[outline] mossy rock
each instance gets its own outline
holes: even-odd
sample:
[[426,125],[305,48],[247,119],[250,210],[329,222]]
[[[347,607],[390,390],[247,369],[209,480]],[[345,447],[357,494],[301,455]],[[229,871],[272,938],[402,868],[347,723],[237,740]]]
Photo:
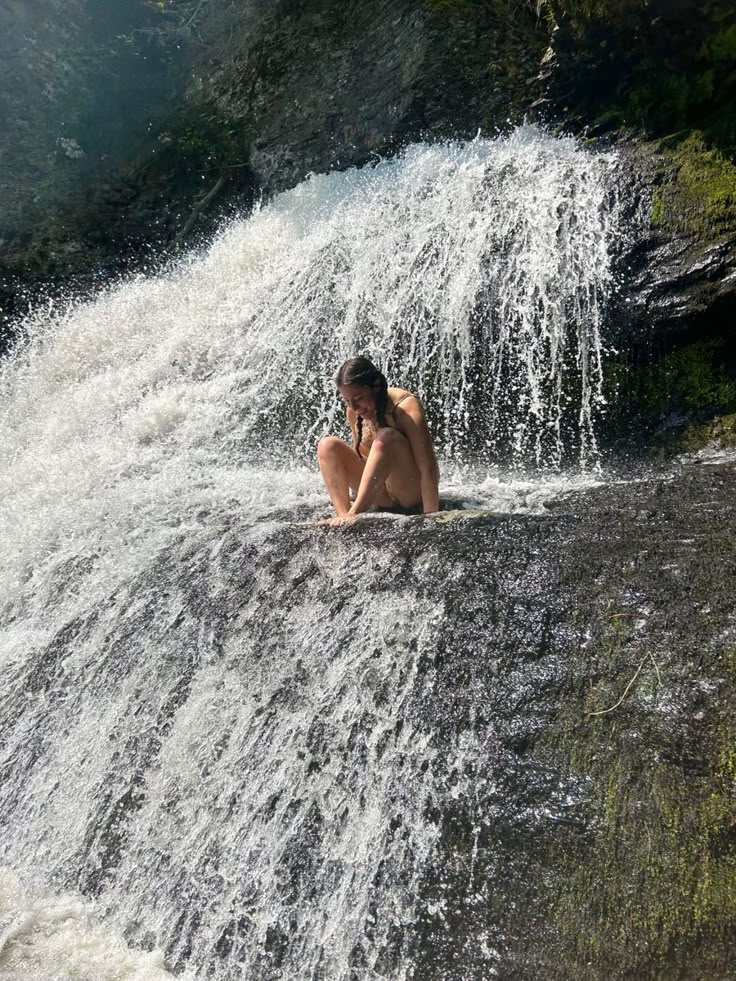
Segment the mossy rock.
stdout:
[[690,452],[696,452],[711,447],[718,449],[736,449],[736,413],[716,417],[703,424],[695,424],[688,426],[682,439],[683,448]]
[[[573,854],[557,856],[563,871],[555,915],[561,934],[581,969],[576,976],[596,981],[603,976],[654,981],[725,981],[732,976],[728,951],[736,934],[736,647],[712,634],[716,608],[725,613],[730,603],[726,586],[707,579],[712,562],[734,553],[730,533],[717,517],[708,519],[710,501],[685,537],[653,582],[658,535],[671,540],[672,507],[677,507],[675,486],[651,487],[645,495],[648,523],[660,529],[632,548],[620,545],[631,560],[621,571],[619,602],[613,580],[607,584],[600,618],[570,669],[578,681],[560,700],[559,721],[545,738],[555,753],[567,756],[571,771],[590,788],[587,830]],[[670,594],[671,609],[649,607],[653,596]],[[687,641],[675,626],[682,616],[682,602],[687,610]],[[705,576],[697,581],[681,578],[688,566]],[[734,418],[722,421],[733,432]],[[591,580],[592,600],[599,587]]]
[[659,139],[669,133],[703,130],[708,143],[716,146],[729,157],[736,151],[736,115],[733,104],[736,93],[736,12],[730,0],[683,0],[675,5],[664,0],[546,0],[538,6],[555,28],[551,36],[557,66],[551,87],[550,98],[574,119],[605,128],[633,127]]
[[699,450],[712,443],[723,447],[730,446],[733,415],[736,411],[736,377],[731,363],[733,344],[723,337],[700,340],[686,340],[662,354],[632,357],[631,353],[616,355],[609,360],[605,373],[606,396],[609,407],[604,433],[609,440],[630,439],[633,433],[644,439],[650,451],[667,455]]
[[722,361],[725,342],[718,339],[697,341],[675,348],[644,373],[642,379],[642,403],[649,411],[662,413],[671,410],[673,404],[682,406],[686,410],[692,412],[723,411],[736,406],[736,378],[730,377]]
[[736,166],[719,150],[708,145],[702,132],[692,131],[683,139],[676,137],[660,141],[660,152],[667,158],[664,183],[654,190],[651,208],[651,224],[675,233],[710,234],[721,232],[732,233],[736,227]]
[[[736,719],[735,651],[726,652],[716,667],[718,696],[703,714],[702,748],[690,762],[677,757],[677,736],[669,749],[648,730],[642,706],[656,706],[661,698],[662,677],[654,653],[641,659],[639,674],[623,666],[622,652],[635,628],[613,628],[608,650],[598,667],[602,679],[568,721],[575,740],[571,747],[574,768],[594,784],[593,803],[601,826],[587,861],[572,866],[556,913],[561,932],[580,957],[598,969],[617,951],[617,977],[678,978],[727,978],[721,953],[736,933]],[[635,692],[639,705],[632,710],[619,700],[622,691]],[[681,966],[686,949],[693,969],[683,974]]]

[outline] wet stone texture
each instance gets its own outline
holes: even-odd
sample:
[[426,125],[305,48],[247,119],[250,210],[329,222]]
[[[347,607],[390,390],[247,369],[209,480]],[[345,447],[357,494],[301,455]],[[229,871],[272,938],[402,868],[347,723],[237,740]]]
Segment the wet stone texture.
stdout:
[[[371,517],[336,530],[305,521],[244,526],[239,515],[161,553],[156,565],[88,617],[67,625],[35,659],[12,669],[0,730],[9,765],[0,795],[0,819],[18,829],[8,857],[20,863],[55,861],[54,884],[80,889],[114,911],[132,944],[164,947],[172,967],[220,979],[368,979],[405,977],[430,981],[617,979],[724,981],[731,976],[736,919],[736,685],[734,464],[682,466],[668,474],[576,492],[537,516],[454,511],[439,517]],[[69,815],[62,821],[66,788],[44,772],[75,772]]]
[[458,512],[443,523],[425,519],[340,531],[365,547],[392,550],[391,574],[380,582],[380,589],[433,588],[415,581],[417,566],[432,571],[446,614],[433,651],[435,679],[431,694],[415,710],[433,734],[437,793],[425,811],[440,829],[437,852],[419,884],[419,915],[410,940],[415,977],[444,979],[489,978],[730,978],[736,923],[736,684],[734,465],[691,466],[671,475],[587,491],[556,506],[552,517],[466,517]]

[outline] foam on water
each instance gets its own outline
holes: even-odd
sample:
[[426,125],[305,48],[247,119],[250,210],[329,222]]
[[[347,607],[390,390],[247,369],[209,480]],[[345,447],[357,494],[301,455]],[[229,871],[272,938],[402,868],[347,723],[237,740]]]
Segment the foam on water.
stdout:
[[36,893],[23,889],[16,876],[8,869],[0,868],[0,976],[5,981],[59,981],[73,978],[79,981],[166,981],[174,976],[164,968],[163,954],[159,951],[149,953],[131,949],[118,934],[100,925],[93,907],[76,896],[60,896],[42,892]]
[[[503,454],[554,468],[570,450],[584,463],[595,459],[594,414],[601,403],[601,323],[612,280],[610,248],[618,213],[610,179],[614,158],[584,153],[572,139],[553,139],[531,126],[502,139],[477,141],[465,147],[413,147],[401,158],[370,168],[314,177],[226,231],[207,254],[153,280],[139,279],[59,316],[43,311],[29,322],[30,348],[5,367],[1,378],[0,529],[6,552],[4,595],[14,595],[30,566],[34,568],[70,534],[116,542],[128,553],[135,530],[144,526],[150,544],[167,536],[170,524],[217,505],[254,510],[292,504],[305,484],[293,464],[310,462],[318,436],[343,426],[332,378],[337,364],[346,357],[367,350],[395,380],[421,395],[444,460],[492,460]],[[256,468],[289,477],[253,479]]]
[[[343,612],[309,588],[315,566],[336,591],[355,576],[355,554],[335,537],[330,547],[292,555],[282,584],[274,524],[329,513],[313,454],[319,435],[345,429],[332,378],[339,361],[362,351],[372,355],[391,378],[422,395],[443,462],[441,493],[498,511],[540,511],[553,496],[593,479],[558,472],[566,456],[583,465],[595,462],[595,414],[599,410],[605,302],[612,285],[610,246],[618,222],[612,156],[596,156],[527,126],[506,137],[458,146],[418,146],[373,168],[314,177],[223,232],[210,250],[157,277],[137,279],[63,312],[39,311],[27,324],[29,343],[2,367],[0,382],[1,727],[0,859],[36,883],[95,896],[105,928],[166,950],[173,963],[220,978],[270,978],[277,962],[283,979],[347,978],[360,946],[364,977],[406,977],[407,964],[380,960],[416,915],[414,887],[430,860],[438,831],[420,804],[433,794],[429,738],[407,708],[428,697],[433,675],[416,673],[443,613],[440,599],[378,592],[366,606]],[[2,923],[30,923],[23,910],[42,908],[33,942],[8,941],[0,953],[11,971],[44,971],[43,957],[69,957],[69,975],[86,977],[65,931],[98,930],[76,900],[29,900],[13,886]],[[164,966],[113,944],[109,977],[154,977]],[[496,457],[545,469],[545,475],[505,478]],[[360,574],[378,582],[385,571],[375,554]],[[452,749],[458,758],[484,752],[461,741]]]

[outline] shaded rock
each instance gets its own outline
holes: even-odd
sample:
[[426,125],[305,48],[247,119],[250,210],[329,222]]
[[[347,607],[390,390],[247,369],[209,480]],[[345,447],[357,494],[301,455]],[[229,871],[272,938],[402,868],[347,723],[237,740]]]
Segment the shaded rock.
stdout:
[[627,257],[630,271],[626,278],[627,317],[651,338],[700,328],[703,314],[723,308],[733,309],[736,302],[736,166],[718,150],[706,147],[702,134],[692,133],[684,139],[659,141],[627,140],[619,145],[635,176],[629,180],[627,190],[632,202],[639,202],[632,218],[639,229],[633,252]]
[[[15,4],[4,13],[6,52],[28,62],[25,71],[2,91],[10,144],[4,158],[3,258],[0,273],[0,314],[8,325],[41,295],[69,288],[91,294],[111,278],[138,269],[155,270],[184,248],[205,243],[223,217],[249,208],[256,196],[295,185],[310,172],[365,164],[418,139],[468,138],[531,117],[593,137],[592,148],[616,145],[625,162],[621,178],[632,235],[617,246],[622,293],[609,318],[608,342],[629,352],[609,361],[611,406],[608,443],[638,444],[677,416],[684,426],[735,410],[736,403],[715,399],[693,414],[690,391],[673,388],[657,413],[638,403],[638,372],[658,371],[673,350],[703,339],[718,341],[712,371],[735,377],[733,321],[735,300],[736,170],[732,161],[736,138],[732,77],[734,14],[725,0],[707,4],[629,1],[616,5],[429,0],[365,5],[327,0],[229,5],[185,2],[163,12],[128,2],[111,15],[96,3],[79,1],[65,16],[53,4],[42,25],[28,32],[28,16]],[[45,96],[30,88],[36,75],[44,81]],[[630,384],[620,381],[624,369],[635,376]]]

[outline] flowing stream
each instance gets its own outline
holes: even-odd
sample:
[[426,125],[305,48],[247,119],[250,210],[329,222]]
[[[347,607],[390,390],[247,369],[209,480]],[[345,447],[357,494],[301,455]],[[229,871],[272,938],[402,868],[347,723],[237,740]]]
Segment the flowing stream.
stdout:
[[[346,428],[332,378],[339,362],[359,352],[373,356],[390,378],[422,396],[443,467],[440,496],[498,511],[541,511],[549,498],[597,479],[596,421],[601,413],[606,304],[614,289],[613,254],[620,230],[614,155],[592,155],[570,140],[524,126],[507,136],[454,146],[415,146],[372,167],[313,177],[223,230],[210,249],[155,277],[134,279],[83,304],[39,310],[26,323],[28,340],[3,367],[0,382],[0,669],[0,977],[160,978],[168,970],[198,978],[302,981],[416,977],[410,929],[422,917],[420,886],[437,859],[439,798],[478,793],[477,765],[493,732],[453,740],[451,761],[433,739],[427,708],[438,695],[430,657],[448,610],[433,588],[380,590],[397,558],[310,525],[330,510],[313,459],[318,438]],[[493,937],[478,937],[476,957],[493,977]],[[449,767],[461,775],[449,785],[437,776]]]

